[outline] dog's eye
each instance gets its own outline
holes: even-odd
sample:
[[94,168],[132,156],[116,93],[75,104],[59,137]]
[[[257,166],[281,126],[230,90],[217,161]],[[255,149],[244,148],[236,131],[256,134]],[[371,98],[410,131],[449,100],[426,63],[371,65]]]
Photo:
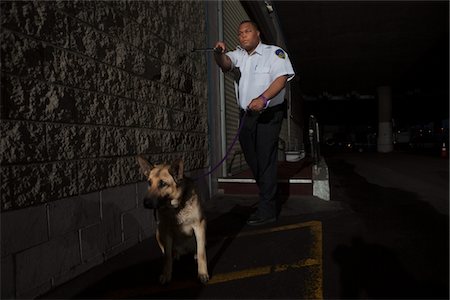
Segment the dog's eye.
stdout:
[[162,180],[160,180],[159,183],[159,188],[163,188],[163,187],[167,186],[167,183]]
[[151,180],[148,180],[147,182],[150,187],[152,184]]

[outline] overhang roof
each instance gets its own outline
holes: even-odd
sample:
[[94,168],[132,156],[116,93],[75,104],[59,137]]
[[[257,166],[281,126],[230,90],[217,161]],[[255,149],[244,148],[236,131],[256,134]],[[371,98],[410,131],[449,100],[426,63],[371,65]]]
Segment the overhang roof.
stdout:
[[449,37],[449,1],[379,1],[375,2],[365,1],[328,1],[271,1],[284,36],[288,52],[298,75],[298,83],[303,94],[309,97],[316,97],[325,93],[332,95],[343,95],[353,93],[364,95],[374,95],[378,86],[387,85],[407,91],[421,89],[439,91],[448,95]]

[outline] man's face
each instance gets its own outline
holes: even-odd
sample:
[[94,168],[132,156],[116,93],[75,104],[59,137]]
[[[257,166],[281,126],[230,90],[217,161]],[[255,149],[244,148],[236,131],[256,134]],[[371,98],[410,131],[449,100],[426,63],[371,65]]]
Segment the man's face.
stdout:
[[258,30],[254,27],[252,23],[248,22],[244,23],[239,26],[239,40],[241,47],[242,47],[249,52],[253,51],[256,48],[260,41],[260,34]]

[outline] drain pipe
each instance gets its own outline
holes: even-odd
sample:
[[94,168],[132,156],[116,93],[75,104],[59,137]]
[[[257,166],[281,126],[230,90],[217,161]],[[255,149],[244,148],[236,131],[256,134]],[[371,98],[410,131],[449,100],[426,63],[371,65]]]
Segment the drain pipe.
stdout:
[[291,90],[289,87],[288,91],[287,108],[287,130],[288,134],[287,149],[284,151],[288,151],[297,150],[292,148],[291,137]]
[[[212,124],[213,120],[212,119],[214,107],[213,104],[211,92],[212,86],[212,81],[211,70],[212,66],[211,61],[211,57],[206,54],[207,66],[207,80],[208,114],[208,134],[209,132],[208,148],[211,153],[212,146],[211,146]],[[207,35],[207,42],[206,46],[210,45],[209,24],[210,20],[209,19],[209,9],[208,2],[205,1],[204,5],[206,22],[205,23],[205,28]],[[212,174],[209,174],[208,179],[208,187],[209,197],[211,197],[213,192],[212,181]],[[209,155],[209,169],[213,164],[212,155]]]
[[[219,68],[219,84],[220,106],[221,142],[221,148],[222,156],[224,156],[226,152],[226,133],[225,110],[225,81],[223,72]],[[224,36],[223,27],[223,0],[219,0],[217,4],[218,6],[218,30],[219,40],[223,41]],[[225,159],[222,165],[222,177],[227,176],[227,162]]]
[[[265,2],[266,7],[269,11],[269,16],[275,29],[276,35],[276,43],[287,51],[288,51],[285,37],[281,28],[279,18],[276,10],[274,11],[272,6],[270,6],[269,2]],[[293,146],[291,132],[291,104],[292,99],[291,88],[290,84],[287,84],[286,89],[287,102],[288,107],[287,112],[287,135],[288,133],[287,142],[287,151],[297,150],[297,145]]]

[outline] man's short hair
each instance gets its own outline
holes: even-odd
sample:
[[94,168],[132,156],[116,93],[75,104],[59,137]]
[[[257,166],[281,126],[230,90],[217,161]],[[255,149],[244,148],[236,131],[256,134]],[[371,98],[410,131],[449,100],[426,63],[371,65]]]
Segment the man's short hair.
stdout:
[[241,25],[245,23],[250,23],[255,27],[257,31],[260,31],[258,26],[254,21],[250,20],[245,20],[241,21],[239,25]]

